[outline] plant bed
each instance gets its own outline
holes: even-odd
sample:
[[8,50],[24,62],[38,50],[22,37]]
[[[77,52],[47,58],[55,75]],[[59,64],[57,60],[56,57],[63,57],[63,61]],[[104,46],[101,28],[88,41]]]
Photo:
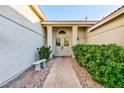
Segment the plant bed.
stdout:
[[80,83],[83,89],[84,88],[102,88],[103,86],[97,82],[92,79],[90,74],[88,72],[86,68],[85,70],[85,68],[80,66],[74,58],[73,61],[71,63],[74,69],[79,81],[80,81]]
[[124,51],[123,47],[119,46],[118,46],[115,44],[110,44],[106,45],[77,45],[73,47],[73,51],[75,58],[80,65],[81,66],[85,67],[92,76],[93,79],[100,83],[105,87],[114,88],[120,88],[124,87]]

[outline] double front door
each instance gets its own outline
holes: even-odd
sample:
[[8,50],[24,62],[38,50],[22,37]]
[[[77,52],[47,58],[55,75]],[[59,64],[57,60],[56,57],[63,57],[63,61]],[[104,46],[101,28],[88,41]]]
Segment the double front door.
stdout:
[[56,37],[56,41],[55,50],[55,56],[70,56],[71,55],[71,51],[70,38],[65,36],[61,36],[63,37]]

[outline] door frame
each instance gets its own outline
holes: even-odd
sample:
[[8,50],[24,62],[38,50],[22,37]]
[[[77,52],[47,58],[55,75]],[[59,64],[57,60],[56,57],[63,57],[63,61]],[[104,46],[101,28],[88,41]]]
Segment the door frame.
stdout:
[[[68,32],[64,30],[60,30],[56,32],[56,35],[55,35],[55,54],[54,54],[55,56],[71,56],[71,36],[69,36]],[[65,37],[66,39],[69,39],[69,46],[68,47],[67,46],[63,46],[65,41],[64,41]],[[56,46],[56,40],[57,38],[60,38],[60,47]],[[65,51],[66,50],[67,53],[64,52],[64,53],[61,53],[61,49],[59,48],[63,46],[66,49],[62,51]],[[59,34],[60,31],[65,31],[66,32],[66,34],[61,35]],[[57,52],[57,51],[59,51]],[[57,54],[57,53],[59,53]],[[62,44],[63,44],[63,45]],[[67,51],[68,50],[68,51]],[[68,54],[67,53],[68,53]],[[66,55],[67,54],[67,55]]]

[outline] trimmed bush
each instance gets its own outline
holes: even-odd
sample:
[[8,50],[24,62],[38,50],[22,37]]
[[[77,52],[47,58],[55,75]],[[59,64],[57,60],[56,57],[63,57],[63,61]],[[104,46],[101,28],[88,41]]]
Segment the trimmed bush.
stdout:
[[87,45],[79,44],[81,45],[77,45],[72,48],[73,50],[73,51],[75,58],[80,65],[87,68],[89,72],[92,76],[92,78],[100,83],[105,87],[114,88],[120,88],[124,87],[124,50],[122,46],[117,46],[116,44],[100,45]]
[[52,47],[48,46],[50,47],[45,46],[41,46],[43,47],[37,48],[39,56],[39,59],[47,59],[48,60],[50,55],[52,51],[49,49]]

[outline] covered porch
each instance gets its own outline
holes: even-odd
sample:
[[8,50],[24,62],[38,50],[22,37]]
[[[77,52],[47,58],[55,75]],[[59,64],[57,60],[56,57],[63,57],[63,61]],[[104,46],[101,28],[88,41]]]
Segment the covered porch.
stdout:
[[88,29],[94,25],[95,23],[96,25],[96,21],[47,21],[40,23],[42,24],[47,35],[46,39],[47,41],[47,46],[51,46],[52,52],[51,57],[52,59],[52,56],[71,56],[72,54],[71,47],[77,44],[84,44],[88,41],[86,41],[86,37]]

